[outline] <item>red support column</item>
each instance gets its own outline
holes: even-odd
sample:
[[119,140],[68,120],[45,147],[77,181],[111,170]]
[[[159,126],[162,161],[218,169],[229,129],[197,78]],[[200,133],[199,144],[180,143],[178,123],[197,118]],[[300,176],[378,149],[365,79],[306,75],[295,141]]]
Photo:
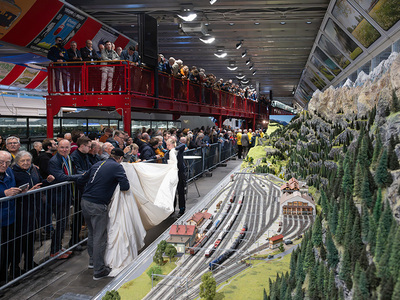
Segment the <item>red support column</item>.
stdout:
[[53,110],[50,103],[49,104],[49,99],[46,99],[46,106],[47,124],[47,138],[53,138],[54,136],[54,127],[53,123],[54,121]]
[[222,126],[223,123],[223,120],[222,115],[219,115],[218,118],[218,127],[221,128],[222,128],[223,124]]
[[252,130],[255,131],[256,129],[256,114],[254,114],[253,117],[253,126]]
[[123,111],[122,118],[123,116],[124,131],[128,133],[129,136],[131,136],[131,111],[130,107],[128,108],[124,108]]

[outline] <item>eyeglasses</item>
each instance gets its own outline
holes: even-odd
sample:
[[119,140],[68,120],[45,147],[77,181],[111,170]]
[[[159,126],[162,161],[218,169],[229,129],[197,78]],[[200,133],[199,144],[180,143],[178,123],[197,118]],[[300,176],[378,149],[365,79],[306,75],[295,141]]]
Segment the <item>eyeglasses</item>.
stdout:
[[6,165],[6,166],[11,164],[11,161],[1,161],[0,159],[0,165]]

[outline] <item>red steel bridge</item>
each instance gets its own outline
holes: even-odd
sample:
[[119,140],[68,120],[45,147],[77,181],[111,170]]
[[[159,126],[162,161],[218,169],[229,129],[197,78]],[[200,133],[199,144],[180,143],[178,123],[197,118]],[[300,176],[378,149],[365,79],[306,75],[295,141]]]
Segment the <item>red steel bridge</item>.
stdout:
[[[222,124],[225,119],[230,118],[244,119],[249,127],[255,128],[257,123],[268,121],[270,114],[291,114],[291,113],[269,105],[265,103],[261,103],[226,92],[206,87],[193,83],[188,80],[177,79],[170,75],[140,66],[131,65],[124,61],[118,61],[113,63],[99,62],[81,62],[77,64],[51,64],[48,68],[49,80],[47,102],[47,136],[53,136],[53,117],[58,114],[61,107],[87,108],[94,108],[108,110],[115,110],[123,117],[124,131],[131,133],[131,111],[150,113],[165,113],[172,114],[175,120],[184,115],[211,116],[218,120],[218,125]],[[106,69],[113,74],[107,78]]]

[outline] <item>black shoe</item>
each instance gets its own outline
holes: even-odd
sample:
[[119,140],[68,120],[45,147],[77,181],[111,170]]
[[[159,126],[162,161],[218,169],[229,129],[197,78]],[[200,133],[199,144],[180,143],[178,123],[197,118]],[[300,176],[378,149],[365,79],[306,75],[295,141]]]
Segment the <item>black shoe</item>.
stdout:
[[184,215],[185,212],[186,211],[181,209],[178,214],[178,218]]
[[93,277],[93,280],[100,280],[104,278],[107,278],[111,271],[111,268],[107,268],[105,269],[101,272],[99,274],[95,274]]

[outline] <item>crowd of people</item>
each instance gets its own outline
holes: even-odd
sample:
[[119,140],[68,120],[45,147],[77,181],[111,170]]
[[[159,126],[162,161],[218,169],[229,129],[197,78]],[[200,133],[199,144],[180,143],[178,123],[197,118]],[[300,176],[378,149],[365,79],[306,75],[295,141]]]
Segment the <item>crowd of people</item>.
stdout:
[[[125,61],[133,65],[142,65],[140,56],[138,50],[138,45],[134,46],[130,46],[125,50],[109,41],[98,44],[99,51],[94,51],[92,40],[87,40],[85,47],[79,49],[76,42],[72,41],[68,50],[64,48],[62,37],[55,37],[55,44],[50,48],[47,58],[65,67],[68,62],[68,68],[54,69],[54,80],[55,92],[80,92],[81,69],[76,67],[83,61],[93,64],[97,61],[104,61],[100,64],[108,64],[99,68],[100,74],[96,74],[96,68],[91,69],[93,77],[101,77],[100,86],[89,87],[94,91],[119,91],[121,88],[121,80],[123,77],[123,70],[111,65],[111,61]],[[190,68],[186,65],[184,65],[182,60],[170,57],[167,61],[161,53],[158,57],[158,70],[179,79],[188,80],[193,83],[201,85],[207,88],[211,88],[224,91],[246,98],[257,101],[257,92],[249,87],[242,87],[238,84],[235,84],[232,79],[228,80],[219,79],[213,74],[207,74],[204,69],[193,66]],[[113,78],[115,73],[118,73],[117,79]]]
[[[33,259],[37,229],[40,229],[40,239],[51,239],[50,257],[65,259],[73,253],[63,248],[64,234],[67,228],[67,220],[71,219],[69,247],[79,244],[83,220],[81,208],[83,208],[82,196],[95,198],[93,190],[84,189],[90,176],[108,177],[101,172],[108,169],[104,166],[100,173],[96,172],[105,164],[111,168],[121,161],[132,163],[147,161],[161,162],[169,157],[169,151],[176,150],[179,183],[174,207],[178,204],[179,212],[177,216],[183,215],[185,211],[185,188],[187,171],[183,159],[183,151],[208,146],[215,143],[237,142],[239,159],[247,154],[248,148],[255,144],[255,138],[264,134],[262,130],[235,130],[213,127],[209,128],[159,130],[145,129],[130,136],[126,132],[105,127],[101,135],[92,133],[87,136],[78,129],[63,135],[58,135],[56,139],[46,139],[41,142],[35,141],[30,151],[21,150],[20,138],[11,135],[4,140],[0,135],[0,198],[16,195],[50,185],[72,181],[74,185],[62,185],[50,192],[34,193],[0,202],[2,232],[1,237],[1,265],[0,282],[17,276],[37,266]],[[91,244],[88,248],[91,259],[89,266],[94,268],[101,279],[109,271],[104,266],[98,267],[92,264],[99,259],[92,256],[96,243],[92,236]],[[90,231],[92,226],[96,223],[89,210],[82,212]],[[106,189],[111,186],[110,190],[114,191],[117,181],[103,185]],[[94,206],[90,203],[86,203],[86,208]],[[71,206],[75,212],[70,216]],[[74,248],[81,252],[80,245]],[[108,193],[106,198],[110,198],[112,194]],[[20,269],[22,258],[24,263]]]

